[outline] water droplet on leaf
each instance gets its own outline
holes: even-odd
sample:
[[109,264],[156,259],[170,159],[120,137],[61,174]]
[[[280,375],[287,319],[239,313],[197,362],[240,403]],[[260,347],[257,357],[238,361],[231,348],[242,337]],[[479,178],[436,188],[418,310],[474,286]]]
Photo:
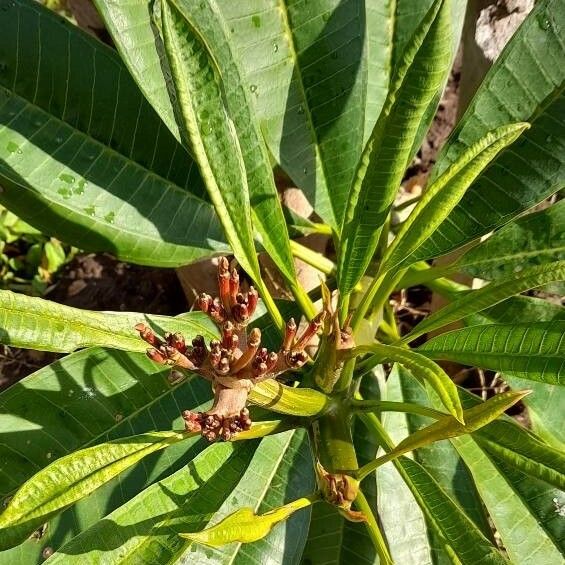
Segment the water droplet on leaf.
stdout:
[[94,216],[95,214],[95,206],[91,205],[84,208],[84,212],[90,216]]
[[69,199],[72,195],[72,192],[70,188],[63,186],[56,191],[65,199]]
[[273,46],[273,50],[276,54],[278,52],[279,48],[278,44],[276,43],[274,43]]
[[109,223],[114,223],[115,217],[115,213],[112,211],[111,211],[104,216],[105,221]]
[[6,148],[9,152],[13,154],[15,153],[22,154],[22,150],[20,149],[19,145],[12,141],[8,141]]
[[261,25],[261,20],[259,16],[257,15],[255,15],[251,17],[252,23],[255,28],[259,28]]
[[253,94],[254,93],[257,91],[257,85],[253,84],[250,86],[250,90]]
[[75,181],[75,177],[69,174],[63,173],[59,175],[59,179],[68,184],[73,184]]

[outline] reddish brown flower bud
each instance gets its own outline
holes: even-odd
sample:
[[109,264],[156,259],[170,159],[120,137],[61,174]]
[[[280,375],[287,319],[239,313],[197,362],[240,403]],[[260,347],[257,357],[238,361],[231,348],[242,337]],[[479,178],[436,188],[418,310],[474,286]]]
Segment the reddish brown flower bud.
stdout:
[[218,282],[219,294],[220,300],[226,312],[230,312],[230,280],[229,265],[228,260],[224,257],[220,257],[218,265]]
[[246,324],[249,319],[248,307],[245,304],[237,303],[232,307],[232,316],[234,320],[239,324]]
[[321,327],[325,316],[325,312],[321,312],[311,321],[303,333],[297,341],[292,347],[293,350],[303,350],[317,333]]
[[210,307],[213,302],[212,297],[206,293],[202,293],[197,297],[195,304],[195,308],[196,308],[206,313],[208,312]]
[[141,338],[149,344],[156,348],[160,347],[163,343],[149,327],[142,323],[137,323],[135,328],[139,333]]
[[215,299],[212,303],[209,308],[208,313],[213,320],[219,325],[220,325],[226,320],[227,316],[226,312],[219,299]]
[[156,349],[152,348],[148,349],[147,348],[146,354],[148,358],[157,363],[162,364],[166,364],[166,358],[161,352]]
[[255,311],[258,301],[258,293],[252,285],[247,294],[247,304],[248,316],[251,317]]
[[297,326],[293,317],[286,324],[284,337],[282,347],[283,350],[286,351],[290,350],[294,341],[297,331]]
[[232,364],[232,373],[237,373],[249,365],[249,363],[253,360],[255,356],[261,341],[261,331],[257,328],[253,328],[248,337],[247,348],[239,358]]
[[235,328],[233,323],[228,320],[223,324],[222,331],[222,347],[231,352],[234,348],[234,336],[237,341],[237,337],[234,332]]
[[170,333],[166,335],[167,344],[176,349],[181,353],[185,353],[186,349],[186,345],[184,336],[179,333],[170,334]]
[[239,292],[239,274],[235,268],[231,270],[230,285],[230,307],[237,303],[237,296]]
[[289,353],[286,357],[286,361],[289,367],[293,369],[297,369],[301,367],[306,363],[308,359],[308,355],[303,351],[295,351]]

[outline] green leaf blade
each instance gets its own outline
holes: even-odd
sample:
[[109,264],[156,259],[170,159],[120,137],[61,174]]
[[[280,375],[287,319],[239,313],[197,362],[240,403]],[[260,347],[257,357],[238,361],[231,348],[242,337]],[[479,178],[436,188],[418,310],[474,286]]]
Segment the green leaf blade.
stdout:
[[177,432],[152,432],[152,433],[119,440],[94,446],[62,457],[38,473],[22,486],[10,501],[7,507],[0,515],[0,529],[3,533],[0,543],[0,550],[5,550],[21,542],[32,532],[54,515],[78,500],[85,497],[104,484],[151,453],[183,440],[188,436]]
[[95,312],[62,305],[39,298],[35,298],[0,290],[0,341],[7,345],[46,351],[71,352],[80,348],[98,346],[141,352],[147,350],[147,344],[140,338],[135,329],[135,325],[142,322],[153,328],[159,334],[178,331],[184,334],[187,339],[201,334],[207,339],[217,338],[217,329],[205,314],[198,312],[190,312],[178,318],[149,315],[131,312]]
[[362,355],[368,353],[376,355],[381,363],[395,361],[408,368],[415,377],[423,382],[427,382],[438,395],[441,399],[442,403],[453,416],[460,422],[464,422],[463,410],[456,387],[447,374],[437,365],[418,353],[402,347],[390,346],[379,344],[358,347],[354,351],[355,355]]
[[565,34],[561,22],[565,16],[565,2],[561,0],[544,0],[537,3],[523,24],[517,31],[487,75],[464,116],[441,152],[432,177],[437,178],[460,154],[481,137],[486,129],[493,129],[509,122],[528,121],[532,126],[517,143],[502,153],[468,191],[462,200],[429,240],[413,254],[413,261],[437,257],[484,235],[550,196],[565,185],[565,162],[562,158],[565,138],[562,116],[565,108]]
[[400,265],[408,266],[412,260],[410,255],[428,239],[448,216],[474,180],[503,149],[513,143],[529,126],[528,124],[511,124],[488,133],[461,155],[446,172],[427,188],[414,210],[402,225],[394,241],[387,250],[382,262],[381,271],[384,272]]
[[411,332],[402,338],[401,342],[408,343],[417,337],[431,331],[435,330],[469,315],[478,312],[495,305],[512,296],[533,288],[541,286],[550,282],[565,280],[565,261],[557,261],[527,269],[506,278],[492,282],[488,285],[479,289],[463,293],[462,297],[455,297],[451,303],[429,316],[415,327]]
[[165,48],[172,73],[183,123],[183,133],[190,141],[210,196],[234,253],[243,268],[253,275],[255,281],[260,280],[259,269],[253,239],[248,191],[245,170],[238,141],[224,105],[220,88],[218,70],[201,37],[179,10],[175,3],[165,0],[161,5],[163,29]]
[[498,324],[475,326],[445,333],[432,339],[417,349],[420,353],[430,358],[454,361],[507,373],[522,378],[555,385],[564,385],[563,372],[565,365],[565,344],[563,338],[565,334],[565,322],[560,319],[549,322],[518,324]]
[[451,47],[450,10],[449,3],[437,0],[431,7],[411,41],[404,56],[381,114],[361,157],[350,192],[341,233],[342,240],[338,260],[338,275],[340,291],[345,295],[349,294],[360,279],[374,254],[381,230],[405,170],[412,146],[412,141],[429,102],[435,95],[447,73]]

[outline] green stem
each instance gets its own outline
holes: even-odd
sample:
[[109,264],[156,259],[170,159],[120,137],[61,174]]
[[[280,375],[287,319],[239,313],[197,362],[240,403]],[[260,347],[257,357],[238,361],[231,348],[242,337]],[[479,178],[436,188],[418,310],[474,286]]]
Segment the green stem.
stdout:
[[359,490],[355,503],[359,510],[363,512],[368,521],[365,524],[367,528],[369,536],[373,543],[378,555],[380,565],[393,565],[393,561],[387,546],[383,535],[378,524],[371,508],[365,496],[361,490]]
[[254,281],[257,285],[259,293],[265,305],[275,324],[279,331],[280,335],[283,335],[285,327],[285,322],[281,315],[279,310],[272,296],[268,290],[266,286],[262,280]]
[[335,274],[337,265],[323,255],[310,249],[307,247],[291,239],[290,244],[292,255],[323,273],[327,275]]
[[298,284],[288,281],[289,286],[291,291],[297,302],[302,312],[307,318],[309,320],[313,319],[317,312],[314,304],[304,289]]
[[449,415],[437,410],[411,403],[389,401],[367,400],[351,400],[351,406],[355,412],[400,412],[416,414],[435,419],[439,419]]
[[369,287],[356,310],[352,319],[352,326],[354,333],[358,328],[360,323],[366,315],[369,309],[380,310],[388,298],[395,288],[398,282],[404,273],[404,268],[396,272],[389,272],[376,276]]
[[333,411],[321,417],[318,422],[318,451],[320,462],[325,469],[331,473],[356,471],[358,468],[358,464],[351,433],[351,414],[342,403]]

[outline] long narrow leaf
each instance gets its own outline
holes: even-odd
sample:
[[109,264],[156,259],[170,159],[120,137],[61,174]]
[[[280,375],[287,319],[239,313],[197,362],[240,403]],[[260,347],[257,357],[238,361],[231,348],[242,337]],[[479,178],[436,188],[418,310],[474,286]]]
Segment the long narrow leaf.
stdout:
[[412,147],[412,141],[427,107],[442,83],[447,72],[450,59],[451,41],[450,18],[450,2],[437,0],[433,4],[408,46],[395,76],[382,112],[366,145],[351,187],[342,229],[338,261],[338,275],[340,291],[345,295],[350,293],[365,271],[375,251],[381,230],[403,175]]
[[448,216],[463,196],[466,190],[477,177],[500,152],[515,141],[529,125],[525,124],[514,124],[507,126],[503,126],[493,131],[488,133],[461,155],[456,162],[426,190],[414,210],[403,224],[394,241],[385,254],[382,261],[381,271],[383,272],[399,265],[408,266],[412,260],[410,254],[420,246],[434,233],[436,229]]
[[432,339],[418,349],[421,354],[433,359],[449,360],[503,372],[523,378],[555,385],[565,385],[563,374],[565,366],[565,320],[555,320],[550,322],[519,324],[493,324],[469,327],[445,333]]
[[541,286],[550,282],[565,280],[565,261],[558,261],[524,270],[512,276],[493,282],[486,286],[474,291],[465,292],[461,298],[456,298],[449,304],[431,315],[418,325],[408,334],[402,338],[401,343],[408,343],[425,333],[435,330],[474,313],[479,312],[500,302],[512,296],[533,288]]
[[406,348],[376,344],[361,346],[354,349],[353,354],[357,356],[371,353],[378,357],[380,363],[385,362],[397,362],[409,369],[415,377],[424,382],[428,382],[432,388],[440,397],[443,404],[456,419],[463,423],[463,409],[460,402],[456,387],[447,374],[437,365],[416,352],[410,350]]
[[516,143],[501,154],[470,188],[461,201],[428,241],[417,250],[411,260],[422,260],[444,254],[484,235],[545,199],[565,185],[565,130],[563,119],[565,104],[565,29],[561,23],[565,17],[565,0],[540,0],[511,39],[483,81],[467,111],[441,152],[432,175],[435,179],[487,130],[491,130],[511,122],[528,121],[532,126]]
[[217,329],[207,316],[200,312],[190,312],[179,318],[143,314],[131,312],[99,312],[77,309],[39,298],[35,298],[7,291],[0,291],[0,341],[7,345],[46,351],[71,352],[77,349],[92,346],[103,346],[132,351],[145,351],[148,345],[138,337],[134,327],[138,323],[143,322],[162,335],[166,332],[181,332],[189,339],[199,334],[208,339],[215,339],[218,334]]
[[279,199],[269,158],[253,108],[250,89],[244,82],[238,63],[238,54],[231,40],[231,35],[221,14],[217,2],[213,0],[203,3],[198,0],[175,0],[174,4],[194,29],[201,33],[207,44],[213,46],[214,60],[221,75],[226,107],[233,122],[245,167],[254,227],[259,231],[262,245],[273,260],[287,281],[297,286],[296,276],[286,224]]
[[506,410],[518,402],[531,391],[510,391],[496,395],[483,403],[464,411],[465,425],[451,417],[445,417],[430,425],[409,435],[395,447],[384,455],[369,463],[359,470],[359,477],[363,478],[381,465],[404,454],[434,442],[474,432],[496,419]]
[[182,117],[182,134],[189,139],[212,201],[225,231],[229,243],[236,257],[246,271],[250,273],[256,282],[261,279],[253,240],[247,180],[239,143],[223,102],[219,72],[213,59],[202,39],[172,1],[164,0],[161,4],[162,22],[165,47],[178,99],[179,112]]

